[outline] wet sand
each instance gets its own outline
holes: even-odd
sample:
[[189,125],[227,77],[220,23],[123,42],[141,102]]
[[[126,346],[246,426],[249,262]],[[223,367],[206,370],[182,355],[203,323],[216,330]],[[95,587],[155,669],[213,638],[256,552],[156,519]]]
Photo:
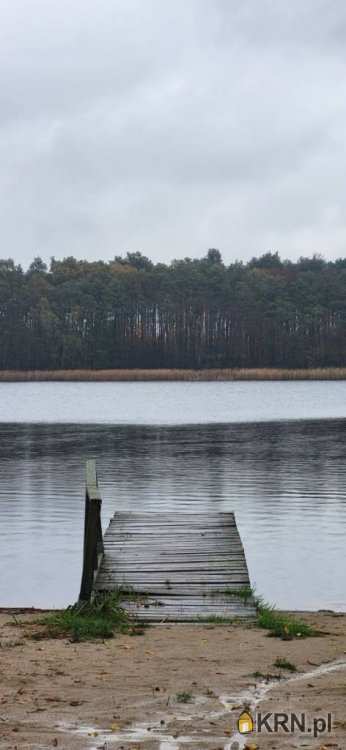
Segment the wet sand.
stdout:
[[[54,747],[68,749],[151,750],[233,750],[238,717],[247,704],[254,711],[306,712],[311,719],[333,713],[333,733],[315,738],[310,734],[254,733],[238,739],[241,746],[276,749],[287,748],[346,748],[346,615],[323,613],[303,615],[309,623],[328,634],[322,637],[284,641],[269,637],[266,631],[242,625],[195,624],[189,625],[162,624],[150,627],[141,637],[119,636],[103,642],[72,643],[67,640],[33,640],[33,619],[38,615],[18,614],[14,618],[13,611],[0,613],[0,747],[9,750],[41,750]],[[272,666],[277,658],[285,658],[297,667],[298,673],[290,673]],[[253,676],[255,672],[270,677]]]

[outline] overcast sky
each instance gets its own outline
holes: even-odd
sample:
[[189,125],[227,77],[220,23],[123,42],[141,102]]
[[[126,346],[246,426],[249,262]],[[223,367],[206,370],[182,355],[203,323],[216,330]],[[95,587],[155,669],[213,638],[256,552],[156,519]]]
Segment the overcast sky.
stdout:
[[0,0],[0,205],[1,257],[11,256],[26,266],[34,255],[110,259],[121,252],[140,250],[155,260],[168,261],[175,257],[203,255],[209,247],[219,247],[226,262],[275,250],[289,258],[320,252],[331,258],[346,256],[346,5],[345,0],[87,0]]

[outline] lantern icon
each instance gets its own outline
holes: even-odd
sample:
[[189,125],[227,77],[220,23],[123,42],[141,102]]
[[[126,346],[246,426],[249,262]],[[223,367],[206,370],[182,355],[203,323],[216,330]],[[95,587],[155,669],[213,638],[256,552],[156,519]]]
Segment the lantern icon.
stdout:
[[239,717],[238,722],[238,729],[239,733],[244,734],[251,733],[254,729],[254,723],[253,719],[251,715],[248,711],[244,711]]

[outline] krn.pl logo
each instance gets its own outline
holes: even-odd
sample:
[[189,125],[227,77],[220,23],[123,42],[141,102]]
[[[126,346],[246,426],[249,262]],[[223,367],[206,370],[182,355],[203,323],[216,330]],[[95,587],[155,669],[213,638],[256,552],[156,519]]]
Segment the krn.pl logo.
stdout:
[[243,734],[247,734],[253,732],[254,728],[254,723],[253,719],[251,715],[248,711],[244,711],[239,717],[238,722],[238,729],[239,733]]

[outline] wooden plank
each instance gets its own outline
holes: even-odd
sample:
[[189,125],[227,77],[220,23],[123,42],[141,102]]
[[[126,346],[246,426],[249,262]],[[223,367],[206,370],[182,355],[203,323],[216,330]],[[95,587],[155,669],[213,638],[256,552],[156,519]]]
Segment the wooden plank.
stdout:
[[194,551],[189,550],[185,547],[169,547],[155,546],[144,548],[131,545],[125,549],[108,543],[105,538],[104,548],[110,557],[117,559],[150,560],[160,560],[162,565],[166,561],[172,560],[174,561],[181,558],[194,560],[201,559],[225,559],[239,556],[244,559],[244,551],[240,546],[216,547],[199,547]]
[[161,538],[152,537],[140,538],[132,536],[122,539],[111,537],[105,534],[104,539],[105,543],[116,547],[122,547],[126,550],[126,545],[130,545],[134,549],[138,547],[145,548],[150,548],[153,546],[163,549],[174,549],[177,547],[180,549],[192,550],[196,548],[199,550],[206,549],[216,550],[221,549],[225,549],[232,550],[233,546],[237,546],[243,549],[241,542],[237,538],[227,540],[223,537],[219,537],[209,538],[211,537],[197,538],[192,535],[194,534],[187,535],[183,538],[173,537]]
[[169,541],[152,539],[152,541],[148,540],[141,542],[135,538],[118,541],[110,538],[105,534],[104,539],[105,546],[124,551],[130,550],[134,551],[147,552],[154,550],[171,553],[175,550],[192,554],[199,553],[204,551],[210,553],[214,552],[218,554],[221,550],[224,554],[227,550],[230,554],[233,548],[243,550],[242,544],[236,540],[227,542],[224,540],[206,540],[204,544],[200,540],[196,540],[190,535],[190,545],[187,540],[182,541],[176,540]]
[[161,567],[170,562],[178,562],[184,559],[188,561],[219,560],[230,560],[238,558],[244,560],[244,556],[241,550],[237,550],[233,553],[229,550],[225,553],[222,549],[219,553],[198,552],[194,553],[185,553],[184,549],[179,549],[175,555],[174,550],[170,551],[164,551],[160,548],[153,549],[150,555],[140,550],[136,553],[131,550],[128,554],[122,550],[114,548],[105,544],[107,559],[113,559],[120,563],[126,560],[137,562],[141,561],[146,562],[158,561]]
[[149,523],[145,522],[136,524],[120,523],[116,520],[111,522],[111,527],[122,532],[124,529],[130,532],[142,532],[143,530],[154,531],[159,531],[160,529],[168,533],[178,532],[186,530],[192,530],[194,533],[199,531],[219,529],[226,533],[229,530],[235,530],[236,526],[232,523],[216,524],[206,522],[202,522],[193,524],[188,522],[183,524],[176,524],[173,522],[169,525],[162,523]]
[[221,533],[217,530],[194,533],[193,531],[186,530],[178,534],[162,532],[157,533],[144,531],[136,534],[128,532],[119,533],[117,532],[106,530],[104,537],[117,543],[127,543],[135,541],[140,544],[156,543],[162,546],[167,543],[172,545],[176,543],[185,544],[188,549],[193,549],[192,539],[195,544],[213,543],[222,542],[229,544],[236,541],[241,542],[240,537],[238,533],[232,532],[228,534]]
[[191,583],[195,581],[207,582],[211,582],[222,579],[226,583],[239,576],[248,578],[248,571],[245,563],[226,569],[213,569],[209,570],[203,569],[195,571],[193,569],[189,570],[184,570],[168,571],[164,569],[143,571],[140,569],[119,570],[116,565],[109,564],[105,564],[105,560],[103,559],[100,573],[110,576],[114,576],[117,580],[120,575],[129,579],[139,581],[145,580],[165,583],[168,579],[172,583]]
[[253,608],[255,602],[251,601],[245,602],[239,597],[235,596],[226,596],[221,593],[217,592],[217,595],[206,597],[203,594],[196,592],[190,595],[171,595],[164,592],[161,594],[149,594],[141,596],[137,599],[130,597],[122,601],[130,601],[137,606],[146,606],[166,604],[170,606],[174,606],[178,604],[187,608],[195,606],[199,606],[205,610],[212,609],[221,604],[229,609],[232,609],[239,606],[242,608],[247,607]]
[[141,533],[144,531],[152,532],[157,532],[161,530],[165,533],[172,534],[179,534],[183,532],[202,533],[210,529],[212,531],[222,531],[226,536],[228,532],[238,533],[236,525],[230,524],[223,526],[219,524],[216,525],[205,523],[195,526],[193,524],[175,525],[170,526],[166,524],[160,525],[152,525],[144,523],[139,526],[132,526],[129,524],[120,524],[111,520],[109,527],[114,533]]
[[243,549],[241,542],[237,539],[226,541],[223,537],[211,539],[205,538],[205,540],[198,539],[192,535],[183,539],[176,538],[172,539],[160,538],[147,538],[142,540],[137,537],[132,537],[124,539],[115,539],[105,535],[104,537],[105,545],[123,550],[130,549],[135,552],[137,548],[141,551],[149,551],[153,549],[165,551],[173,551],[177,548],[179,550],[191,553],[206,550],[209,552],[215,550],[215,552],[221,551],[231,551],[233,547]]
[[176,511],[170,510],[166,511],[156,510],[147,511],[125,510],[117,510],[113,517],[114,519],[127,520],[130,522],[135,520],[158,519],[168,520],[174,517],[178,521],[190,518],[194,521],[205,518],[212,518],[214,522],[216,518],[221,521],[225,518],[235,518],[233,511],[224,510],[200,511],[200,510],[191,512],[182,510]]
[[137,601],[130,599],[122,601],[124,605],[132,604],[133,608],[139,609],[143,606],[145,610],[150,607],[166,606],[174,608],[182,608],[186,610],[190,610],[197,607],[203,612],[213,612],[218,607],[222,606],[226,611],[231,612],[235,610],[241,610],[248,609],[253,610],[254,606],[253,604],[246,605],[241,599],[236,597],[222,598],[209,599],[207,600],[200,596],[190,597],[173,597],[161,596],[156,598],[150,597]]
[[160,564],[160,560],[149,562],[143,562],[140,567],[137,561],[133,562],[125,561],[120,564],[119,560],[108,555],[104,562],[104,567],[107,568],[130,573],[140,570],[142,574],[147,572],[172,573],[183,571],[201,571],[207,573],[212,573],[220,571],[231,572],[235,569],[242,569],[247,570],[242,557],[239,556],[225,561],[214,561],[211,559],[198,562],[197,561],[189,562],[185,560],[178,562]]
[[235,536],[227,540],[224,535],[216,534],[207,534],[196,536],[192,534],[187,534],[176,536],[162,535],[158,536],[154,534],[132,535],[118,535],[111,536],[107,533],[104,535],[105,543],[112,543],[120,546],[130,544],[133,549],[138,545],[146,546],[151,549],[152,545],[163,548],[173,548],[177,546],[192,550],[196,548],[201,549],[210,547],[214,549],[223,545],[230,550],[233,544],[239,544],[239,538]]
[[240,600],[233,603],[231,607],[230,603],[218,602],[213,606],[207,606],[197,600],[191,602],[187,605],[180,600],[172,601],[162,598],[155,600],[149,600],[147,604],[140,604],[136,603],[131,600],[123,600],[123,607],[139,614],[139,617],[142,612],[149,609],[153,609],[156,611],[161,609],[161,614],[163,610],[179,611],[188,613],[194,612],[202,616],[219,613],[223,615],[230,616],[237,614],[246,612],[255,615],[255,609],[251,606],[244,606]]
[[220,580],[212,582],[203,582],[195,581],[191,584],[187,585],[185,581],[178,582],[174,582],[168,585],[164,582],[150,581],[129,581],[127,578],[114,580],[114,577],[105,577],[98,575],[95,587],[98,591],[121,589],[133,592],[146,593],[154,595],[171,594],[175,596],[181,595],[188,596],[195,594],[206,596],[223,591],[230,591],[233,587],[237,590],[248,585],[246,577],[239,576],[230,581],[225,582]]
[[118,570],[139,571],[147,571],[154,570],[163,574],[168,571],[181,570],[202,570],[206,571],[221,570],[232,571],[235,569],[240,569],[248,570],[243,557],[239,556],[228,559],[212,560],[214,559],[195,560],[188,559],[183,557],[166,563],[159,560],[131,560],[125,559],[121,560],[117,557],[113,557],[107,555],[103,562],[105,568],[110,568]]
[[172,546],[169,547],[165,546],[138,547],[135,545],[131,545],[125,548],[109,544],[105,538],[104,548],[110,556],[119,559],[131,559],[135,560],[140,559],[147,560],[154,559],[160,560],[163,565],[165,561],[181,559],[181,558],[194,560],[195,559],[226,559],[235,556],[240,556],[244,558],[244,551],[240,546],[204,547],[202,546],[193,551],[189,550],[183,546],[176,547]]
[[108,560],[112,560],[117,569],[125,568],[135,568],[140,570],[147,566],[154,566],[163,571],[169,566],[183,566],[186,562],[186,568],[191,568],[195,563],[198,568],[203,564],[205,569],[217,565],[221,568],[228,568],[232,566],[232,562],[242,563],[245,568],[246,564],[242,555],[236,555],[224,557],[196,557],[180,555],[174,558],[163,558],[159,557],[155,559],[155,557],[146,558],[140,557],[134,557],[128,558],[127,556],[111,555],[107,550],[107,558],[104,565],[108,565]]
[[155,600],[148,599],[145,604],[141,604],[131,601],[124,600],[123,604],[127,611],[139,618],[153,621],[172,620],[188,621],[201,619],[202,620],[214,617],[222,617],[231,619],[237,617],[255,617],[256,613],[255,607],[251,604],[246,605],[239,599],[234,599],[234,601],[222,600],[207,604],[200,598],[196,597],[190,601],[189,598],[172,599],[162,598]]
[[176,592],[183,591],[191,594],[193,590],[205,593],[227,590],[233,588],[241,588],[248,585],[248,576],[244,573],[239,573],[225,580],[221,578],[209,579],[205,579],[201,580],[197,577],[188,583],[184,579],[172,581],[170,579],[164,580],[151,579],[145,578],[141,580],[120,575],[116,577],[112,574],[102,572],[98,574],[97,581],[97,587],[100,591],[104,586],[108,587],[129,589],[135,591],[155,592],[159,591],[172,592]]
[[218,530],[226,534],[230,531],[237,531],[236,526],[232,524],[225,525],[217,524],[211,524],[205,523],[197,525],[190,524],[176,525],[163,524],[158,525],[143,523],[137,526],[132,526],[129,524],[120,524],[115,521],[111,521],[109,525],[114,531],[124,532],[124,530],[130,533],[141,533],[145,530],[155,532],[162,530],[166,533],[172,534],[173,533],[179,533],[190,530],[194,533],[206,531],[209,529],[213,531]]
[[207,613],[200,613],[197,611],[185,611],[178,608],[170,610],[167,606],[162,608],[152,608],[147,610],[143,609],[139,613],[129,607],[128,612],[143,621],[161,623],[168,622],[213,622],[213,618],[220,618],[228,619],[255,618],[254,612],[247,610],[241,610],[230,613],[223,610]]
[[232,586],[232,584],[238,584],[239,588],[248,585],[248,576],[246,571],[238,571],[232,575],[221,575],[212,577],[193,576],[190,581],[186,573],[182,574],[180,578],[174,578],[168,577],[164,579],[148,574],[140,578],[131,575],[127,573],[120,573],[116,574],[112,571],[101,571],[97,576],[98,586],[105,582],[114,583],[114,587],[122,587],[127,589],[151,591],[159,589],[167,591],[172,591],[177,587],[184,587],[188,588],[194,585],[204,591],[212,587],[216,590],[223,590]]
[[142,514],[136,517],[134,514],[129,517],[125,517],[119,514],[116,514],[111,520],[111,524],[132,528],[149,526],[156,527],[163,526],[166,528],[175,527],[177,528],[186,526],[193,528],[215,526],[227,528],[229,526],[236,527],[235,516],[227,514],[223,517],[215,518],[215,514],[213,515],[209,514],[204,516],[197,514],[190,516],[182,514],[178,515],[174,514],[170,514],[160,517],[155,514]]
[[[152,584],[148,586],[144,583],[136,585],[136,592],[160,596],[170,594],[173,596],[192,596],[195,594],[205,597],[213,596],[219,592],[233,590],[237,590],[247,584],[248,578],[243,578],[245,579],[226,583],[226,584],[218,582],[205,584],[195,583],[189,584],[172,584],[168,587],[164,584]],[[105,590],[113,590],[116,588],[113,579],[101,579],[99,575],[95,588],[100,591]],[[126,585],[122,588],[133,590],[131,586]]]
[[214,540],[206,540],[202,543],[200,540],[196,540],[190,535],[190,545],[188,539],[184,540],[158,540],[154,539],[143,542],[135,538],[123,540],[115,540],[106,535],[104,537],[105,545],[113,548],[122,550],[143,551],[147,552],[153,550],[173,552],[176,548],[179,551],[185,551],[189,553],[207,551],[208,553],[215,551],[231,552],[233,548],[239,548],[243,550],[241,543],[237,540],[229,540],[227,543],[224,539]]
[[[138,600],[134,600],[129,597],[127,601],[131,601],[139,606],[151,604],[159,602],[171,605],[178,603],[186,607],[197,605],[207,609],[209,608],[213,609],[214,606],[221,603],[231,609],[239,605],[243,608],[245,605],[244,601],[239,597],[233,596],[227,596],[221,593],[218,593],[211,597],[205,597],[201,594],[195,593],[190,596],[178,595],[176,596],[168,594],[166,592],[161,595],[151,595],[139,597]],[[252,602],[245,606],[253,606],[253,602]]]
[[165,582],[155,583],[138,582],[135,589],[127,582],[115,582],[112,577],[103,577],[99,575],[95,587],[99,590],[105,589],[109,590],[117,588],[121,588],[142,593],[156,594],[161,593],[161,594],[184,595],[189,596],[195,593],[205,596],[214,594],[221,591],[238,590],[247,584],[247,578],[240,576],[232,581],[224,582],[217,581],[204,583],[196,582],[189,584],[183,582],[171,583],[168,587]]
[[178,531],[185,529],[196,531],[201,530],[205,530],[209,528],[214,529],[220,529],[225,531],[225,533],[229,530],[237,530],[236,524],[230,522],[216,523],[208,522],[207,520],[199,523],[187,522],[183,524],[175,524],[174,522],[170,523],[169,521],[157,523],[148,523],[144,520],[135,524],[126,523],[120,522],[116,519],[111,519],[109,525],[111,528],[118,529],[126,529],[136,531],[136,530],[149,529],[156,530],[161,528],[167,531],[171,530],[172,531],[177,530]]
[[224,532],[225,534],[229,531],[237,531],[237,528],[235,524],[228,523],[222,524],[216,524],[206,522],[195,524],[192,523],[176,524],[163,523],[157,524],[143,522],[135,525],[124,523],[120,523],[114,520],[109,523],[110,528],[123,532],[124,530],[135,533],[140,533],[144,530],[155,532],[162,530],[168,533],[180,533],[183,531],[191,531],[194,533],[202,532],[208,530],[219,530]]
[[210,525],[224,527],[236,525],[234,517],[227,515],[222,518],[215,519],[215,515],[210,515],[202,516],[198,514],[191,516],[169,514],[165,517],[160,518],[155,514],[150,514],[126,518],[115,514],[111,520],[112,523],[120,525],[133,526],[133,527],[145,525],[146,526],[173,526],[177,527],[182,526],[189,526],[193,528],[202,526],[207,527]]

